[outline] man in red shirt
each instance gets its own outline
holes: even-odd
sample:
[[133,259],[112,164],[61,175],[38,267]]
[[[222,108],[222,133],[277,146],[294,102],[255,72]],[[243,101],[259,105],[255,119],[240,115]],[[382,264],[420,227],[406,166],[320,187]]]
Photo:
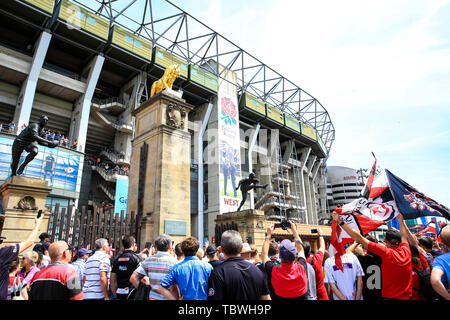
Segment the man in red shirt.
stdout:
[[51,260],[51,262],[47,267],[36,273],[31,282],[30,288],[30,300],[83,300],[83,295],[78,274],[76,270],[68,265],[71,259],[71,252],[68,244],[64,241],[58,241],[51,244],[48,249]]
[[333,218],[347,233],[351,237],[366,249],[378,255],[382,260],[381,270],[382,276],[382,286],[381,295],[383,299],[411,299],[412,295],[412,287],[413,283],[412,272],[412,257],[408,242],[408,238],[413,238],[404,221],[402,214],[397,215],[400,227],[400,232],[393,230],[386,231],[386,246],[376,243],[370,241],[365,238],[358,232],[343,222],[339,215],[334,212]]

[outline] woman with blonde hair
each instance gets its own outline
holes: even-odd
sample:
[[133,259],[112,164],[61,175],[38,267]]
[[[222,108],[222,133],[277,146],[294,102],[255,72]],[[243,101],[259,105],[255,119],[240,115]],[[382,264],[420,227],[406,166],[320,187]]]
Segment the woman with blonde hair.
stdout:
[[22,268],[18,273],[17,275],[23,277],[27,283],[31,283],[31,280],[38,271],[40,271],[39,267],[35,264],[39,261],[39,256],[37,252],[35,251],[28,251],[23,254],[22,263]]

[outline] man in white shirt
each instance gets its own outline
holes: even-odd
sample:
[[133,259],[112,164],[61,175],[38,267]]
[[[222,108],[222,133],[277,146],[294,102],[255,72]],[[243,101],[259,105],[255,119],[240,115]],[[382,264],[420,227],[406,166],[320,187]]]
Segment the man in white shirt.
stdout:
[[83,287],[84,299],[99,300],[109,300],[109,295],[108,291],[110,274],[111,269],[109,256],[110,248],[107,240],[103,238],[95,240],[95,253],[86,261],[83,279]]
[[335,263],[335,257],[331,257],[326,260],[324,265],[325,273],[325,283],[329,283],[332,291],[334,300],[363,300],[362,293],[363,286],[362,277],[364,274],[362,268],[356,256],[351,253],[347,253],[341,256],[343,271],[338,268]]

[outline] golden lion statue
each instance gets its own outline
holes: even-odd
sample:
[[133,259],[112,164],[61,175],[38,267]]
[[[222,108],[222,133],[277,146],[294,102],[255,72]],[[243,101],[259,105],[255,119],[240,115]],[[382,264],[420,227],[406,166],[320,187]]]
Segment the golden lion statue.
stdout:
[[158,80],[153,83],[151,89],[151,97],[165,89],[171,89],[174,82],[177,77],[179,77],[180,73],[180,67],[178,64],[174,64],[167,67],[162,77]]

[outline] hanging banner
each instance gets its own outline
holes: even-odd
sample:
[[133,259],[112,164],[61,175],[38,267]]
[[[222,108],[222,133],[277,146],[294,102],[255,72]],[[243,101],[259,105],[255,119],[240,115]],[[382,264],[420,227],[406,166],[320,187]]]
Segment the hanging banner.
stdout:
[[223,213],[236,211],[239,206],[242,197],[239,190],[235,190],[241,178],[241,172],[240,143],[239,118],[237,98],[221,92],[219,92],[218,99],[218,133],[219,155],[219,163],[220,167],[219,171],[220,195],[220,213]]
[[124,215],[126,215],[128,193],[128,191],[129,180],[125,179],[117,178],[116,183],[115,199],[114,212],[116,214],[120,214],[122,210],[124,211]]

